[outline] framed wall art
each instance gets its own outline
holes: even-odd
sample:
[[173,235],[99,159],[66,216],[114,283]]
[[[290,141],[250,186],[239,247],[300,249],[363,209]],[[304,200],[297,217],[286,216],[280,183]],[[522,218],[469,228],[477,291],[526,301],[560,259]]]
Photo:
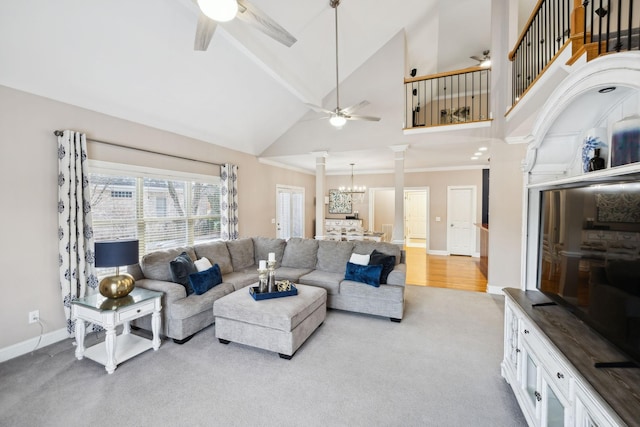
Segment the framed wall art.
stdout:
[[329,214],[350,214],[352,211],[352,206],[351,199],[350,195],[342,192],[336,189],[329,189]]

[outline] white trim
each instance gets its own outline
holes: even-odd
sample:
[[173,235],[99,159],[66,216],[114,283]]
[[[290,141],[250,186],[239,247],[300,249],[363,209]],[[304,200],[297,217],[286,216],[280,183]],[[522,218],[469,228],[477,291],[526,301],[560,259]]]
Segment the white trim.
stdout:
[[[47,346],[71,337],[65,327],[64,328],[41,335],[43,337],[38,336],[15,344],[4,348],[0,349],[0,362],[3,362],[36,350],[36,345],[38,345],[37,349]],[[41,342],[38,344],[38,339]]]
[[487,284],[486,293],[504,296],[503,290],[504,288],[503,286],[499,286],[491,285]]
[[446,250],[427,250],[427,254],[429,255],[448,256],[451,254]]
[[[296,172],[303,173],[303,174],[315,176],[315,170],[312,172],[308,171],[308,170],[293,166],[282,163],[262,157],[258,157],[257,159],[259,163],[271,166],[289,170]],[[310,153],[315,155],[315,152]],[[327,157],[325,156],[318,156],[321,157]]]
[[94,160],[88,160],[89,171],[93,173],[114,175],[113,174],[121,175],[125,173],[130,176],[141,177],[160,177],[164,179],[171,178],[175,178],[183,180],[196,180],[218,184],[220,183],[219,175],[210,175],[200,174],[155,168]]
[[412,128],[403,130],[403,135],[408,135],[434,133],[462,130],[481,128],[491,127],[492,121],[491,119],[489,120],[481,121],[477,122],[440,125],[428,127]]

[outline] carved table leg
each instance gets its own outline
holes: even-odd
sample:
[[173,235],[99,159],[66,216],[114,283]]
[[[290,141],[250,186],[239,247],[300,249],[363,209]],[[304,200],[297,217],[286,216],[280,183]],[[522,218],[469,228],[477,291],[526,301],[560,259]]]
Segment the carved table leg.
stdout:
[[153,349],[158,350],[160,346],[160,336],[159,336],[161,324],[161,318],[159,310],[155,310],[152,314],[152,332],[153,336],[152,341]]
[[116,331],[114,325],[106,326],[106,336],[105,340],[107,357],[107,362],[105,368],[110,375],[115,371],[116,367],[115,353],[116,347]]
[[75,328],[75,332],[76,346],[75,355],[78,360],[82,360],[83,358],[85,347],[84,349],[85,327],[85,323],[83,319],[76,318]]

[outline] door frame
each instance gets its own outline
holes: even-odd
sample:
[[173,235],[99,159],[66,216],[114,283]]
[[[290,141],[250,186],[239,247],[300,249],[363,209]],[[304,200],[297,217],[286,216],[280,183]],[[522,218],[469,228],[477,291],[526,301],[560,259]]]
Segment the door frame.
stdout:
[[479,254],[477,250],[477,239],[476,224],[478,208],[477,195],[477,185],[456,185],[452,186],[447,186],[447,253],[451,254],[451,208],[451,190],[469,189],[472,191],[471,196],[472,200],[471,207],[471,225],[470,229],[471,249],[468,255],[474,257],[479,257]]
[[[424,190],[426,193],[426,231],[427,235],[425,245],[426,246],[425,250],[428,251],[430,246],[430,224],[429,217],[430,195],[430,187],[426,186],[422,187],[405,187],[403,190],[403,199],[406,204],[406,191],[420,191]],[[377,191],[382,191],[395,190],[395,187],[374,187],[369,189],[369,202],[368,229],[372,231],[373,224],[375,224],[375,196]],[[404,243],[406,246],[406,235],[403,236]],[[406,218],[403,218],[403,227],[404,227]],[[403,206],[405,214],[406,216],[406,206]]]
[[408,240],[406,223],[407,221],[407,193],[414,192],[425,192],[425,219],[426,223],[425,225],[426,235],[424,249],[428,251],[430,244],[430,227],[429,214],[430,196],[429,187],[404,187],[404,216],[403,220],[404,232],[404,242],[405,246],[410,247],[417,247],[422,248],[422,245],[415,244],[411,245]]
[[302,237],[304,237],[306,231],[305,222],[305,200],[306,196],[305,191],[305,187],[301,187],[297,186],[276,184],[275,199],[275,227],[276,237],[278,237],[279,233],[278,229],[279,225],[279,219],[280,212],[279,205],[280,201],[278,195],[281,190],[288,190],[292,191],[301,192],[302,196]]

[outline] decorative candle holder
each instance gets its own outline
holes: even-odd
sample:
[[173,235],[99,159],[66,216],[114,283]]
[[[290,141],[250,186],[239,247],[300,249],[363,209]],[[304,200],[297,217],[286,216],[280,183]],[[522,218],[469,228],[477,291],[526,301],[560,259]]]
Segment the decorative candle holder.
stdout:
[[276,289],[275,278],[275,269],[276,261],[274,260],[270,260],[267,262],[268,270],[268,292],[275,292],[277,288]]
[[262,293],[267,292],[268,288],[268,274],[269,270],[267,269],[258,269],[259,277],[259,292]]

